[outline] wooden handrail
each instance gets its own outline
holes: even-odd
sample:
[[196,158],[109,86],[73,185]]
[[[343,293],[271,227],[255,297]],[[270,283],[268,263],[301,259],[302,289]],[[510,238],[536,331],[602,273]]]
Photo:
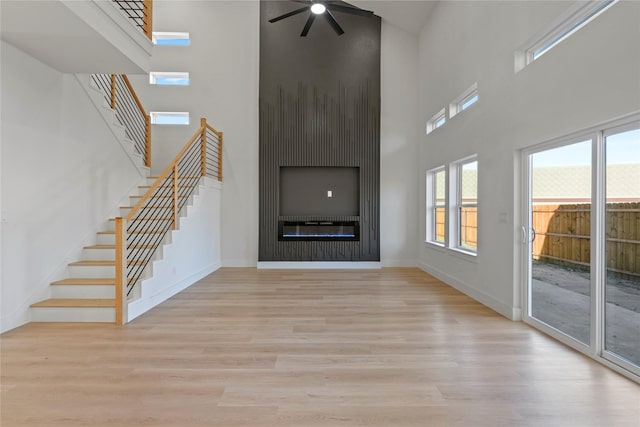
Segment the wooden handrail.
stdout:
[[116,76],[115,74],[111,74],[110,78],[111,84],[110,101],[111,109],[115,109],[116,107],[116,92],[117,94],[116,87]]
[[160,185],[169,175],[173,171],[175,166],[180,159],[187,150],[200,135],[202,131],[199,129],[187,143],[179,153],[175,156],[173,160],[156,180],[145,194],[131,210],[126,218],[129,222],[140,209],[150,198],[153,193]]
[[206,136],[207,126],[205,118],[201,118],[201,133],[200,137],[201,151],[201,158],[200,165],[201,175],[204,176],[206,175]]
[[151,119],[150,115],[145,115],[145,154],[144,159],[146,167],[151,167]]
[[223,135],[222,131],[217,133],[219,139],[218,150],[218,181],[222,182],[223,176],[223,164],[222,160],[223,152]]
[[128,78],[125,74],[122,74],[123,81],[124,81],[131,94],[139,109],[143,116],[147,116],[147,113],[146,113],[144,108],[135,91],[132,86]]
[[115,323],[121,326],[124,322],[124,294],[124,290],[126,279],[126,258],[124,255],[126,252],[126,239],[124,239],[124,229],[123,220],[120,216],[115,219],[115,241],[116,245],[115,252],[116,259],[115,272],[116,283],[115,284]]
[[[143,155],[144,163],[146,167],[151,167],[151,117],[145,110],[130,81],[126,75],[122,74],[120,76],[131,97],[136,105],[144,121],[144,141],[136,141],[136,146],[139,153]],[[115,110],[118,106],[118,85],[117,80],[118,76],[115,74],[110,74],[110,90],[109,97],[111,108]]]
[[144,4],[143,8],[144,10],[143,31],[146,36],[151,40],[152,40],[153,15],[153,0],[144,0]]

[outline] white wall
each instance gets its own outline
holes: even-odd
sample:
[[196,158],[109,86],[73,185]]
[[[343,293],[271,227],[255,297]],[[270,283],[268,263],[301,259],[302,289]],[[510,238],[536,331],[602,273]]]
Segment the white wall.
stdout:
[[191,116],[191,125],[183,127],[152,126],[153,151],[152,172],[161,172],[199,127],[200,117],[206,117],[209,124],[224,133],[222,211],[222,265],[227,266],[255,266],[257,261],[258,215],[258,83],[259,53],[259,3],[251,1],[171,1],[155,0],[154,5],[154,31],[190,31],[191,45],[186,47],[155,46],[151,62],[151,71],[190,71],[191,84],[187,87],[150,87],[146,75],[131,79],[146,109],[152,111],[189,111]]
[[417,37],[389,24],[383,20],[382,27],[381,54],[381,145],[380,149],[381,165],[380,187],[381,195],[380,213],[381,225],[381,266],[415,266],[418,237],[415,232],[418,210],[418,183],[415,179],[418,163],[418,93],[416,89],[418,80],[418,41]]
[[[155,47],[151,63],[152,71],[190,71],[191,83],[188,87],[150,87],[146,76],[133,77],[134,85],[147,110],[170,111],[190,111],[193,124],[182,128],[153,126],[153,173],[159,173],[199,127],[199,117],[206,117],[213,126],[224,132],[224,187],[222,193],[222,266],[255,266],[257,262],[258,233],[258,98],[259,64],[259,2],[199,1],[182,2],[155,0],[154,5],[154,27],[156,31],[190,31],[191,43],[188,47]],[[382,40],[381,201],[381,260],[384,265],[415,265],[416,239],[412,229],[417,213],[417,184],[413,178],[416,174],[417,70],[417,38],[383,22]]]
[[121,200],[142,178],[74,76],[59,73],[3,41],[1,47],[1,142],[2,146],[1,185],[2,210],[7,214],[7,222],[2,222],[2,266],[0,288],[1,304],[0,329],[6,331],[29,321],[29,305],[49,296],[49,282],[66,277],[67,263],[78,260],[82,246],[95,241],[95,234],[106,221]]
[[420,35],[420,126],[474,82],[478,81],[480,101],[429,135],[421,137],[419,173],[416,178],[420,184],[420,212],[418,220],[420,239],[425,237],[424,205],[425,197],[424,173],[429,169],[477,153],[479,160],[479,246],[477,260],[421,243],[419,254],[420,266],[510,318],[519,318],[521,305],[519,259],[520,198],[518,161],[520,149],[612,119],[640,109],[640,52],[638,48],[640,3],[622,1],[517,74],[514,70],[514,51],[564,11],[573,2],[439,2]]

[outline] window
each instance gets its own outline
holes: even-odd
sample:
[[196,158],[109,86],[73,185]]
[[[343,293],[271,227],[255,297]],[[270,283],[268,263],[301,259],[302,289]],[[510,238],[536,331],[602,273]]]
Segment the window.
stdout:
[[532,39],[516,52],[516,62],[515,67],[517,72],[546,53],[561,42],[570,36],[617,2],[619,0],[592,0],[584,2],[577,2],[548,27],[542,34]]
[[450,118],[467,109],[478,101],[479,99],[477,82],[476,82],[451,103],[449,107],[449,114]]
[[446,224],[445,220],[446,214],[446,202],[445,197],[446,181],[446,174],[444,165],[427,172],[427,241],[441,245],[445,245],[445,238]]
[[149,72],[149,83],[157,85],[189,85],[189,72]]
[[184,46],[190,44],[190,37],[188,32],[152,32],[152,43],[155,45],[179,45]]
[[445,109],[443,108],[427,122],[427,126],[426,131],[427,134],[431,133],[434,130],[442,126],[446,123],[446,116]]
[[458,161],[452,164],[450,170],[453,185],[450,187],[455,196],[449,198],[455,202],[451,207],[450,218],[454,218],[453,225],[454,229],[452,230],[455,237],[451,248],[474,253],[477,251],[477,214],[478,164],[476,156]]
[[174,125],[189,125],[189,112],[150,112],[151,120],[151,124]]

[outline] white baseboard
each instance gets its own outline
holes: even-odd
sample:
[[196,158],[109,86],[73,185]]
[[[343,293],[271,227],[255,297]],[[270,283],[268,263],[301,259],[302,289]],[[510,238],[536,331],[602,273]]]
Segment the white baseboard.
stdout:
[[505,317],[511,320],[521,320],[521,308],[513,307],[498,300],[493,297],[466,284],[438,269],[423,262],[421,262],[419,266],[422,270],[456,289]]
[[221,262],[223,267],[237,268],[254,267],[256,266],[256,260],[240,259],[223,259]]
[[280,261],[263,261],[257,263],[257,268],[260,269],[380,269],[381,265],[380,262],[350,262],[304,261],[299,262],[293,261],[289,262],[289,261],[284,262]]
[[380,261],[383,268],[386,267],[416,267],[418,262],[414,259],[409,260],[403,259],[384,259]]

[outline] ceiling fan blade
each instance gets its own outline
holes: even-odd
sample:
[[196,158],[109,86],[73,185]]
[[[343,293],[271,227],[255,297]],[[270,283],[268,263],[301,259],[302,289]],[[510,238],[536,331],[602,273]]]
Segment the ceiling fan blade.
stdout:
[[304,7],[293,11],[279,16],[275,18],[269,20],[270,24],[281,20],[298,14],[308,10],[310,8],[306,7]]
[[343,34],[345,32],[337,22],[334,17],[329,10],[326,10],[325,14],[324,14],[326,19],[333,29],[339,36]]
[[289,0],[293,2],[300,3],[310,5],[312,3],[311,0]]
[[329,10],[346,13],[356,15],[368,17],[373,15],[372,11],[365,10],[353,7],[351,7],[330,3],[325,6]]
[[306,37],[308,33],[310,28],[314,21],[316,16],[315,14],[311,13],[308,19],[307,20],[305,25],[301,34],[302,37]]

